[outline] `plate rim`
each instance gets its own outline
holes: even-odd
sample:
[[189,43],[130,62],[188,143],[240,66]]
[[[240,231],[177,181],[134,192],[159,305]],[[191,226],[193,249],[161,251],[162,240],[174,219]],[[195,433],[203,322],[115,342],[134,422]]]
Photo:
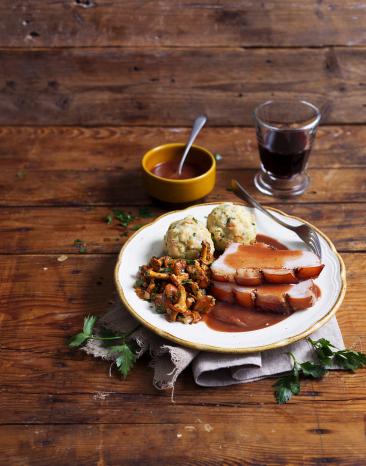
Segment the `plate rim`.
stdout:
[[[230,201],[219,201],[214,202],[195,204],[185,208],[170,211],[159,216],[151,222],[143,226],[129,237],[119,252],[117,262],[114,269],[114,281],[120,298],[123,304],[134,318],[135,318],[143,325],[156,334],[173,342],[180,345],[197,350],[211,352],[245,354],[264,351],[287,346],[306,337],[321,327],[334,316],[343,302],[347,286],[345,265],[343,259],[336,249],[329,237],[311,223],[299,217],[286,213],[279,209],[268,206],[263,206],[267,209],[296,220],[306,224],[315,230],[328,244],[330,248],[337,258],[340,266],[341,288],[336,301],[330,310],[321,318],[317,321],[308,329],[295,335],[267,345],[258,346],[249,348],[245,347],[228,348],[218,347],[211,345],[194,343],[177,337],[166,331],[159,328],[147,321],[134,310],[132,306],[128,303],[118,279],[118,272],[122,264],[122,257],[125,250],[133,238],[142,232],[142,230],[152,225],[167,216],[172,214],[186,211],[194,207],[198,207],[223,204],[227,203]],[[246,206],[246,203],[236,202],[230,203]]]

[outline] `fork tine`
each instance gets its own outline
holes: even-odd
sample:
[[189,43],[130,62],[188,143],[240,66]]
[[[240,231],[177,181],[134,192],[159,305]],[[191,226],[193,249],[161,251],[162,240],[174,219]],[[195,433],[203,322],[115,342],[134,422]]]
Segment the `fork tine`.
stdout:
[[314,231],[309,227],[304,234],[300,236],[303,240],[316,255],[320,258],[321,258],[321,247],[318,236],[317,235],[315,231]]
[[312,245],[313,245],[315,251],[314,251],[319,258],[321,258],[321,247],[320,242],[318,236],[315,232],[311,230],[310,240]]

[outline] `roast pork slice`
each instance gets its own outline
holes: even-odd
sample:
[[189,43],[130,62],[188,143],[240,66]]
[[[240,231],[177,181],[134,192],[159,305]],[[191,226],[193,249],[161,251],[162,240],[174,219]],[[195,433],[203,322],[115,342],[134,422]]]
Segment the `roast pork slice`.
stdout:
[[284,284],[293,284],[303,280],[318,277],[324,266],[316,255],[310,251],[296,250],[284,250],[276,249],[263,243],[256,243],[252,245],[245,245],[237,243],[232,243],[225,251],[211,266],[212,275],[214,280],[218,281],[235,283],[245,286],[256,286],[263,283]]
[[211,287],[211,294],[219,300],[231,303],[236,303],[246,308],[257,308],[268,311],[283,313],[289,313],[293,311],[304,310],[314,305],[318,297],[318,290],[313,280],[310,279],[297,284],[263,285],[256,287],[245,287],[232,283],[214,281]]

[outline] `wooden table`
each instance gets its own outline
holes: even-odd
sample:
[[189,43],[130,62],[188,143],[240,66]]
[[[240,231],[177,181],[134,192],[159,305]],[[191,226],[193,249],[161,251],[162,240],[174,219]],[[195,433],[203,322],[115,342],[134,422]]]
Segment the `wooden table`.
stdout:
[[[113,294],[113,270],[117,254],[126,238],[118,227],[106,224],[104,218],[115,206],[136,213],[139,207],[148,205],[156,215],[167,211],[147,197],[140,179],[139,160],[146,149],[163,142],[186,140],[192,119],[200,112],[207,112],[210,124],[199,137],[199,143],[224,157],[219,164],[217,186],[207,201],[235,200],[226,187],[234,174],[259,200],[315,223],[333,240],[347,266],[348,292],[337,316],[347,345],[366,352],[366,224],[365,220],[366,164],[366,10],[361,2],[343,0],[291,2],[284,0],[270,2],[179,1],[179,8],[168,0],[155,2],[131,1],[15,2],[4,0],[0,5],[0,54],[2,69],[0,92],[0,255],[0,330],[1,358],[0,463],[6,465],[179,465],[366,464],[365,422],[366,394],[366,371],[332,373],[320,382],[304,381],[301,394],[285,406],[275,405],[270,380],[212,390],[195,386],[189,369],[178,379],[173,404],[169,393],[154,390],[147,357],[140,360],[126,381],[108,373],[108,364],[67,348],[65,339],[80,328],[84,314],[103,314]],[[304,196],[283,203],[256,193],[252,181],[259,162],[250,113],[255,105],[269,97],[304,96],[327,110],[325,125],[320,128],[310,163],[311,186]],[[87,254],[79,254],[73,243],[78,238],[87,243]],[[68,255],[66,261],[58,262],[59,255]]]

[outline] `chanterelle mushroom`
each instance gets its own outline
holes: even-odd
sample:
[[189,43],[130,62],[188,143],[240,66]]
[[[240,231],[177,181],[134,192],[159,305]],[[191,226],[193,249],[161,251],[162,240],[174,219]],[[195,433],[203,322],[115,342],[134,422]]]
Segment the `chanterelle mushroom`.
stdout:
[[209,265],[212,261],[212,254],[208,243],[202,242],[202,249],[200,257],[194,260],[174,259],[169,256],[156,257],[152,257],[148,265],[140,266],[138,278],[136,282],[135,289],[139,297],[154,303],[155,307],[161,312],[165,312],[170,321],[174,321],[178,320],[184,323],[195,323],[202,319],[202,314],[208,311],[214,304],[214,298],[206,294],[206,290],[210,283],[210,272]]

